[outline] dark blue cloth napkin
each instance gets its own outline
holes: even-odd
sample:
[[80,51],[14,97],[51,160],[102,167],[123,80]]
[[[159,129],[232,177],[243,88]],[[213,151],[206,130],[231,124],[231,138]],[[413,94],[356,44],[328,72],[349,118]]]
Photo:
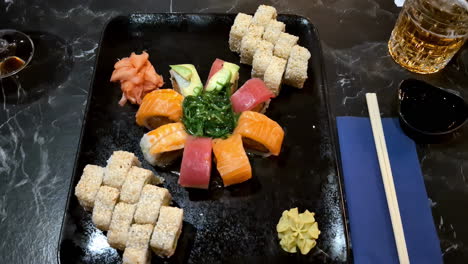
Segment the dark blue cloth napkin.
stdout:
[[[344,180],[354,260],[355,264],[374,264],[399,263],[393,232],[375,146],[369,118],[349,117],[337,117],[337,123]],[[439,241],[434,224],[414,142],[404,134],[399,125],[398,119],[384,118],[382,122],[390,160],[409,257],[412,264],[422,264],[443,263]]]

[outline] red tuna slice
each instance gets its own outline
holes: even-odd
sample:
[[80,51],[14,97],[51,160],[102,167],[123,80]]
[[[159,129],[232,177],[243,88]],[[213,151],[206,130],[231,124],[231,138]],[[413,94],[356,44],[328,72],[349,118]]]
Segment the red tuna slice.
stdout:
[[184,187],[204,189],[208,189],[210,179],[212,159],[212,138],[197,137],[189,136],[186,141],[181,166],[179,180],[179,184]]
[[208,79],[207,79],[206,83],[207,85],[212,76],[220,70],[222,69],[224,62],[223,60],[217,58],[213,63],[209,73]]
[[232,106],[234,111],[238,113],[254,109],[258,105],[267,101],[275,96],[268,88],[262,80],[258,78],[254,78],[249,80],[231,96],[231,100]]

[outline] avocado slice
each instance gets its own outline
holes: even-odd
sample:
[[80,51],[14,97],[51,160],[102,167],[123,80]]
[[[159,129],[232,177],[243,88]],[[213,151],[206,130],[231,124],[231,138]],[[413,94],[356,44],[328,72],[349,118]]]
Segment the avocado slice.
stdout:
[[231,74],[231,81],[230,79],[231,84],[234,84],[236,80],[237,80],[239,75],[239,71],[240,67],[237,65],[232,63],[226,62],[224,62],[223,67],[229,70],[230,70]]
[[231,71],[223,66],[223,68],[214,74],[209,81],[206,87],[206,91],[219,91],[228,84],[230,84],[231,76]]
[[192,75],[192,70],[183,65],[170,65],[170,68],[173,70],[186,80],[190,81],[190,79]]
[[171,69],[170,72],[171,76],[171,80],[173,88],[184,96],[195,95],[199,95],[203,89],[203,85],[194,65],[190,64],[182,64],[178,65],[170,65]]

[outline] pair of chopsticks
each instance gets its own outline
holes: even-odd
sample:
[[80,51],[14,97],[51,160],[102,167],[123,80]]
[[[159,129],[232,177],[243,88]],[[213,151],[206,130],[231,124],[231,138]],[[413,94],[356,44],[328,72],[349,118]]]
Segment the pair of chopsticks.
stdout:
[[396,193],[387,148],[383,130],[377,98],[375,93],[367,93],[366,96],[367,103],[376,149],[385,191],[387,203],[389,210],[396,245],[400,264],[410,264],[401,217]]

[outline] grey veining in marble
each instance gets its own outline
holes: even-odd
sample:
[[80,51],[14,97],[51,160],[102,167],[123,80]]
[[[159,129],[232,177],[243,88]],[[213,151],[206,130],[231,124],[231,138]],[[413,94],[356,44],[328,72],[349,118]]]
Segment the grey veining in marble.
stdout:
[[[222,1],[208,0],[190,1],[174,0],[152,1],[148,0],[112,1],[79,0],[59,1],[32,0],[27,2],[18,0],[0,0],[0,28],[15,28],[26,32],[32,36],[37,46],[35,62],[20,74],[20,90],[2,90],[0,106],[0,232],[3,236],[0,242],[0,263],[54,263],[56,259],[58,238],[73,166],[87,94],[92,76],[94,60],[100,34],[105,24],[112,16],[135,12],[203,12],[208,13],[225,12],[230,13],[243,12],[252,13],[261,1],[233,0]],[[318,28],[322,41],[332,108],[337,115],[367,115],[364,96],[366,92],[378,92],[382,112],[384,116],[396,116],[396,90],[400,81],[409,77],[418,77],[438,85],[457,90],[466,97],[468,82],[468,50],[462,50],[444,70],[437,74],[422,76],[407,72],[393,62],[387,51],[387,41],[399,11],[393,1],[375,0],[301,0],[294,1],[277,0],[265,2],[276,7],[280,13],[290,13],[308,17]],[[464,212],[468,206],[468,128],[464,128],[451,142],[437,145],[419,145],[419,153],[428,193],[446,264],[468,259],[468,213]]]

